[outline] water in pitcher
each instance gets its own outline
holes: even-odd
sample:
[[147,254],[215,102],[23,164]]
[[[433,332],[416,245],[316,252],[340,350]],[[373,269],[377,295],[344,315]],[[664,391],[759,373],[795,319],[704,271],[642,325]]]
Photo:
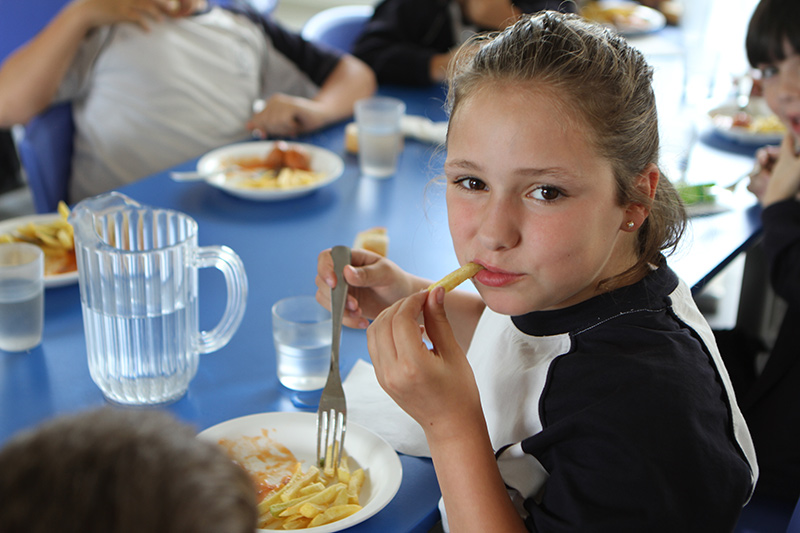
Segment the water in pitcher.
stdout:
[[197,371],[198,353],[192,345],[192,332],[196,330],[196,318],[191,310],[195,308],[194,301],[158,315],[124,316],[110,316],[93,309],[84,308],[84,320],[87,337],[88,359],[91,376],[110,401],[126,404],[157,404],[175,400],[182,396]]

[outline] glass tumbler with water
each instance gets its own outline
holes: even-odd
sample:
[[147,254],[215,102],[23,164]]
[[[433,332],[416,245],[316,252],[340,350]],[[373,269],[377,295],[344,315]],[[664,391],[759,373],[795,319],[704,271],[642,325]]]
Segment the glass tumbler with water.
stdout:
[[401,129],[401,121],[405,111],[405,103],[399,99],[387,97],[372,97],[356,101],[354,112],[358,130],[358,147],[360,168],[363,175],[374,177],[384,178],[392,175],[396,172],[399,154],[403,145],[403,137]]
[[330,312],[317,303],[313,296],[299,296],[282,299],[272,306],[273,334],[277,363],[277,374],[280,382],[289,389],[296,391],[309,391],[322,389],[326,382],[330,366],[332,335],[332,322]]
[[[209,353],[225,346],[238,328],[244,314],[247,294],[247,280],[242,262],[232,250],[223,246],[198,247],[197,243],[198,227],[196,220],[180,212],[143,206],[120,193],[109,193],[81,201],[73,210],[69,219],[75,230],[75,245],[90,375],[107,399],[115,403],[141,405],[165,403],[181,398],[197,370],[200,353]],[[198,268],[215,267],[223,273],[227,288],[227,305],[219,322],[211,331],[199,331],[198,306]]]
[[32,244],[24,243],[0,243],[0,349],[15,352],[29,350],[40,344],[42,339],[44,315],[44,255],[42,249]]

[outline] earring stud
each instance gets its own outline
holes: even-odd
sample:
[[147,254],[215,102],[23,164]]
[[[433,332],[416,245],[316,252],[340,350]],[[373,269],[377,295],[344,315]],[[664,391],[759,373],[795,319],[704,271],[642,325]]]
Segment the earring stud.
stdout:
[[626,224],[626,225],[628,229],[632,229],[635,225],[636,224],[632,221],[628,221]]

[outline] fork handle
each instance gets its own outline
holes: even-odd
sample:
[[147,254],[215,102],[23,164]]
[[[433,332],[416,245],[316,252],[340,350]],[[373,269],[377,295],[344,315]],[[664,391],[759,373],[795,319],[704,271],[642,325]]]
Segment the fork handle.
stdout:
[[346,246],[334,246],[331,252],[334,268],[337,279],[336,285],[331,291],[332,333],[331,361],[330,374],[339,374],[339,355],[343,316],[348,289],[348,285],[344,278],[343,271],[344,266],[351,263],[351,250]]

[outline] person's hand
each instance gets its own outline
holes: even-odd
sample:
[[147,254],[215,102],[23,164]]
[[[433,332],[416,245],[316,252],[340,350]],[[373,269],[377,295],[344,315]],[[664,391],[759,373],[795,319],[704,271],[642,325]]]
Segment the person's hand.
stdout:
[[287,95],[278,93],[272,96],[267,100],[263,109],[252,117],[246,126],[254,135],[264,138],[268,136],[293,137],[299,134],[315,130],[327,124],[330,120],[325,108],[322,104],[306,98]]
[[756,151],[756,162],[753,170],[750,176],[750,181],[747,186],[748,190],[755,195],[761,203],[772,173],[773,167],[778,157],[780,150],[780,146],[766,146]]
[[204,0],[75,0],[72,6],[84,10],[89,16],[93,26],[97,27],[125,22],[134,23],[147,30],[152,22],[158,22],[169,16],[184,16],[194,11],[206,1]]
[[761,201],[762,205],[766,206],[787,199],[800,197],[800,157],[797,150],[795,138],[791,134],[787,134],[782,141],[777,158],[772,167],[772,171]]
[[[461,428],[471,427],[470,423],[483,417],[478,390],[471,367],[454,335],[444,309],[445,289],[437,288],[432,291],[420,291],[395,303],[380,314],[367,330],[368,347],[378,381],[382,387],[397,404],[421,425],[429,439],[440,439],[461,438]],[[424,341],[424,333],[430,340],[433,348],[429,349]],[[418,321],[421,314],[424,318],[424,332]]]
[[[365,329],[369,324],[368,320],[374,318],[391,304],[425,286],[425,282],[408,274],[393,262],[380,255],[361,249],[353,249],[351,255],[351,265],[345,266],[343,274],[349,286],[343,323],[349,327]],[[316,300],[327,309],[331,308],[331,290],[337,284],[329,248],[319,254],[315,282],[317,287]]]

